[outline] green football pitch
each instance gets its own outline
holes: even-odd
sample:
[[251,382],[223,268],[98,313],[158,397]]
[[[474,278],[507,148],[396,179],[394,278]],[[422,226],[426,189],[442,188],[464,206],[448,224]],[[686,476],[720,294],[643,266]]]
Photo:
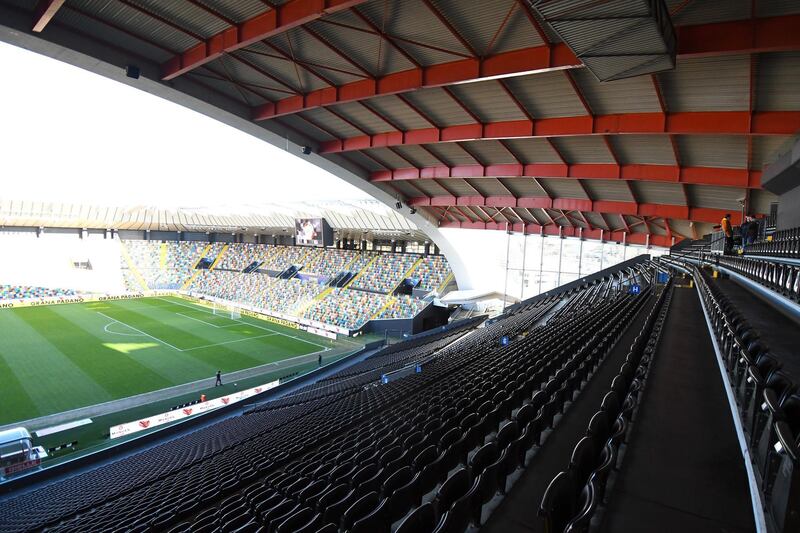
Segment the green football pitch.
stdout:
[[176,297],[152,297],[138,299],[6,309],[0,310],[0,425],[104,402],[202,379],[212,379],[218,369],[224,373],[257,366],[323,350],[335,346],[331,341],[305,332],[246,316],[236,319],[213,313],[211,309]]

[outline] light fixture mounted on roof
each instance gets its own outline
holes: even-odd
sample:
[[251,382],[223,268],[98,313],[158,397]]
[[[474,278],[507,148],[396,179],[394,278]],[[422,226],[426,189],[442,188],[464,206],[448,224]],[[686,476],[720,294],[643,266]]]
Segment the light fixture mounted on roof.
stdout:
[[664,0],[612,0],[601,2],[594,0],[528,0],[530,6],[562,39],[599,81],[610,81],[634,77],[674,69],[675,65],[677,45],[675,32]]

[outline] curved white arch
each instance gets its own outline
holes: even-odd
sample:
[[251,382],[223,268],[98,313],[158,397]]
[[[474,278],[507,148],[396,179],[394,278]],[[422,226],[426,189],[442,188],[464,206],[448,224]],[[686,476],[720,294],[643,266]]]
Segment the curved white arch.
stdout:
[[[103,45],[86,37],[56,25],[51,25],[41,34],[32,34],[29,30],[30,20],[21,13],[0,7],[0,40],[64,62],[149,93],[200,113],[251,135],[279,148],[287,150],[299,157],[303,144],[291,140],[291,135],[284,135],[272,130],[268,121],[256,123],[249,119],[249,110],[246,106],[212,95],[185,77],[166,82],[159,80],[160,66]],[[457,250],[438,230],[438,224],[419,213],[411,214],[404,209],[402,215],[409,219],[436,244],[449,261],[459,287],[464,290],[474,288],[469,271]],[[367,180],[355,167],[347,168],[325,157],[312,153],[304,157],[310,162],[393,208],[397,199]],[[134,80],[125,76],[124,65],[134,63],[141,68],[141,78]]]

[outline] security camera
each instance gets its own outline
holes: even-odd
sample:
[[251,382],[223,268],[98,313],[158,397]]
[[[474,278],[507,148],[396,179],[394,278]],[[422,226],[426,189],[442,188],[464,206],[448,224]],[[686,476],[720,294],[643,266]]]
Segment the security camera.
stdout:
[[306,155],[310,155],[312,152],[312,148],[308,146],[303,146],[301,150],[302,154]]

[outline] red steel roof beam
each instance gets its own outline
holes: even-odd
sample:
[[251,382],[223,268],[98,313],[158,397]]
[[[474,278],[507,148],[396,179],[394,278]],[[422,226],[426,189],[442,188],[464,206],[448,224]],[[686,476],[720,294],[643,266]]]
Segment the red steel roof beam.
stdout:
[[[762,111],[751,113],[747,111],[710,111],[705,112],[649,113],[629,113],[612,115],[582,116],[549,118],[530,121],[524,120],[482,123],[478,122],[447,127],[409,130],[391,134],[381,133],[373,135],[369,140],[372,146],[393,145],[485,139],[540,138],[563,136],[614,134],[705,134],[726,135],[731,134],[790,135],[800,128],[800,111]],[[324,153],[347,151],[349,139],[335,140],[323,147]]]
[[367,0],[291,0],[284,4],[222,31],[206,39],[201,39],[199,44],[170,59],[162,65],[162,79],[169,80],[188,72],[219,57],[222,53],[234,51],[254,43],[285,32],[295,27],[308,23],[326,15],[357,6]]
[[[262,120],[307,108],[329,105],[342,102],[410,91],[426,87],[441,86],[456,83],[478,81],[488,78],[515,76],[583,66],[565,44],[559,43],[554,45],[544,45],[499,53],[486,58],[463,59],[389,74],[376,79],[374,83],[354,82],[337,87],[334,91],[314,91],[301,101],[288,103],[278,107],[263,106],[254,113],[254,120]],[[794,29],[800,26],[800,15],[783,16],[748,19],[743,21],[725,22],[678,27],[679,56],[684,57],[721,55],[770,51],[791,51],[800,50],[800,33]]]
[[[459,169],[464,171],[466,167],[451,167],[442,162],[441,166],[420,168],[411,176],[403,168],[372,173],[370,181],[388,181],[394,179],[424,179],[448,177],[524,177],[594,179],[618,179],[629,181],[668,182],[759,189],[761,172],[756,170],[709,167],[686,167],[678,165],[652,165],[642,164],[620,165],[606,163],[571,165],[556,163],[527,164],[494,166],[490,164],[483,175],[476,176],[470,167],[470,176],[465,172],[459,176]],[[495,174],[494,170],[503,170]]]
[[[412,204],[421,206],[432,205],[476,205],[492,207],[525,208],[595,212],[599,213],[645,217],[671,218],[681,220],[690,220],[711,223],[718,223],[722,216],[730,210],[689,206],[611,201],[592,201],[585,198],[516,197],[510,196],[456,196],[448,191],[449,196],[434,196],[429,201],[421,199],[411,200]],[[739,223],[740,213],[732,213],[734,223]]]

